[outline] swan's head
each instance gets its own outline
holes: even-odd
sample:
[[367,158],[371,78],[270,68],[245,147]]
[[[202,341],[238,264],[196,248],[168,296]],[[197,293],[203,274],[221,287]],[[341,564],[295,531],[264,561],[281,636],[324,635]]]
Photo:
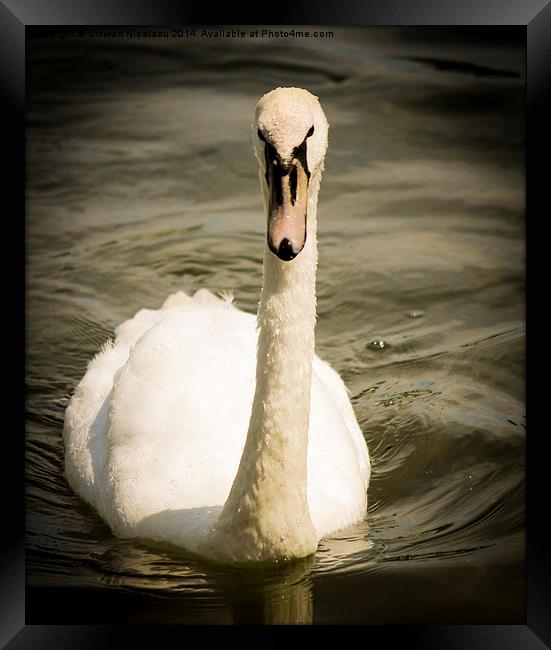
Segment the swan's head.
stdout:
[[308,199],[308,194],[312,179],[321,172],[328,142],[328,123],[317,98],[307,91],[299,88],[277,88],[263,96],[257,104],[253,126],[253,145],[261,170],[261,176],[267,198],[268,221],[267,243],[271,251],[282,260],[289,261],[296,257],[305,246]]

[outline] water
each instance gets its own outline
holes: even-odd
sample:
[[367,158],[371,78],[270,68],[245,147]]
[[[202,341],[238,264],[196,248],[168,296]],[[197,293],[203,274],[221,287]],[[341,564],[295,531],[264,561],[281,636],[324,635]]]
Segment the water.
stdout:
[[[27,164],[27,618],[30,623],[148,622],[153,623],[463,623],[519,623],[524,620],[524,121],[524,48],[516,32],[478,29],[335,29],[334,39],[106,39],[31,40],[28,47]],[[66,406],[92,355],[120,324],[142,307],[156,308],[174,290],[232,289],[239,307],[254,313],[259,296],[264,225],[256,166],[249,139],[252,110],[261,94],[279,85],[301,85],[319,96],[332,128],[320,199],[317,352],[338,370],[346,382],[374,462],[366,521],[322,541],[315,556],[293,565],[276,565],[248,572],[214,568],[171,548],[115,538],[98,516],[70,490],[63,474],[62,425]]]

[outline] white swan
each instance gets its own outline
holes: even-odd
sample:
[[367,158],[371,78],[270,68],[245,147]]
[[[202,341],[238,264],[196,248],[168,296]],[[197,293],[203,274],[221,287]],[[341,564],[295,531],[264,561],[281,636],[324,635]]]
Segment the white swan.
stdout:
[[314,354],[317,199],[327,144],[328,124],[317,98],[301,88],[277,88],[262,97],[256,107],[252,133],[267,217],[267,240],[264,253],[264,282],[257,318],[238,310],[227,297],[220,300],[203,288],[191,298],[181,291],[169,297],[159,310],[142,310],[116,329],[116,337],[92,360],[67,409],[64,430],[66,474],[73,489],[96,508],[117,535],[169,542],[217,562],[257,561],[304,557],[316,551],[320,538],[364,518],[370,469],[368,450],[340,376]]

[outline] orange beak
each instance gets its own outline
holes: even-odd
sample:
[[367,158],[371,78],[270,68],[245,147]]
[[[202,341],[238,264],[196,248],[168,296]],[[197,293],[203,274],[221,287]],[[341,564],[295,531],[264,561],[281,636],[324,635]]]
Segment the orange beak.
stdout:
[[266,149],[266,162],[267,166],[266,177],[269,190],[268,213],[268,230],[267,239],[270,250],[281,259],[285,261],[290,261],[300,253],[306,241],[307,207],[309,174],[306,168],[305,155],[298,148],[289,164],[284,164],[277,155],[274,148],[268,145]]

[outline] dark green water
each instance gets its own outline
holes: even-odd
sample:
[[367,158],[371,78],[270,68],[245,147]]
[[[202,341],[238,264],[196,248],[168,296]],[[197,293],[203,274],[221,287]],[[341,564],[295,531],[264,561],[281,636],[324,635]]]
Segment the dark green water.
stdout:
[[[312,622],[317,623],[518,623],[524,620],[524,63],[523,35],[497,30],[335,28],[333,39],[37,39],[29,41],[27,77],[27,623],[145,622],[150,623]],[[295,565],[248,572],[214,569],[175,551],[115,538],[99,517],[70,490],[63,474],[62,428],[65,408],[91,357],[119,324],[143,307],[158,308],[170,292],[233,289],[238,307],[255,312],[260,290],[264,224],[256,165],[250,146],[251,114],[260,95],[278,85],[306,87],[319,97],[330,123],[330,144],[320,198],[317,352],[339,371],[348,386],[374,465],[365,522],[322,541],[315,556]]]

